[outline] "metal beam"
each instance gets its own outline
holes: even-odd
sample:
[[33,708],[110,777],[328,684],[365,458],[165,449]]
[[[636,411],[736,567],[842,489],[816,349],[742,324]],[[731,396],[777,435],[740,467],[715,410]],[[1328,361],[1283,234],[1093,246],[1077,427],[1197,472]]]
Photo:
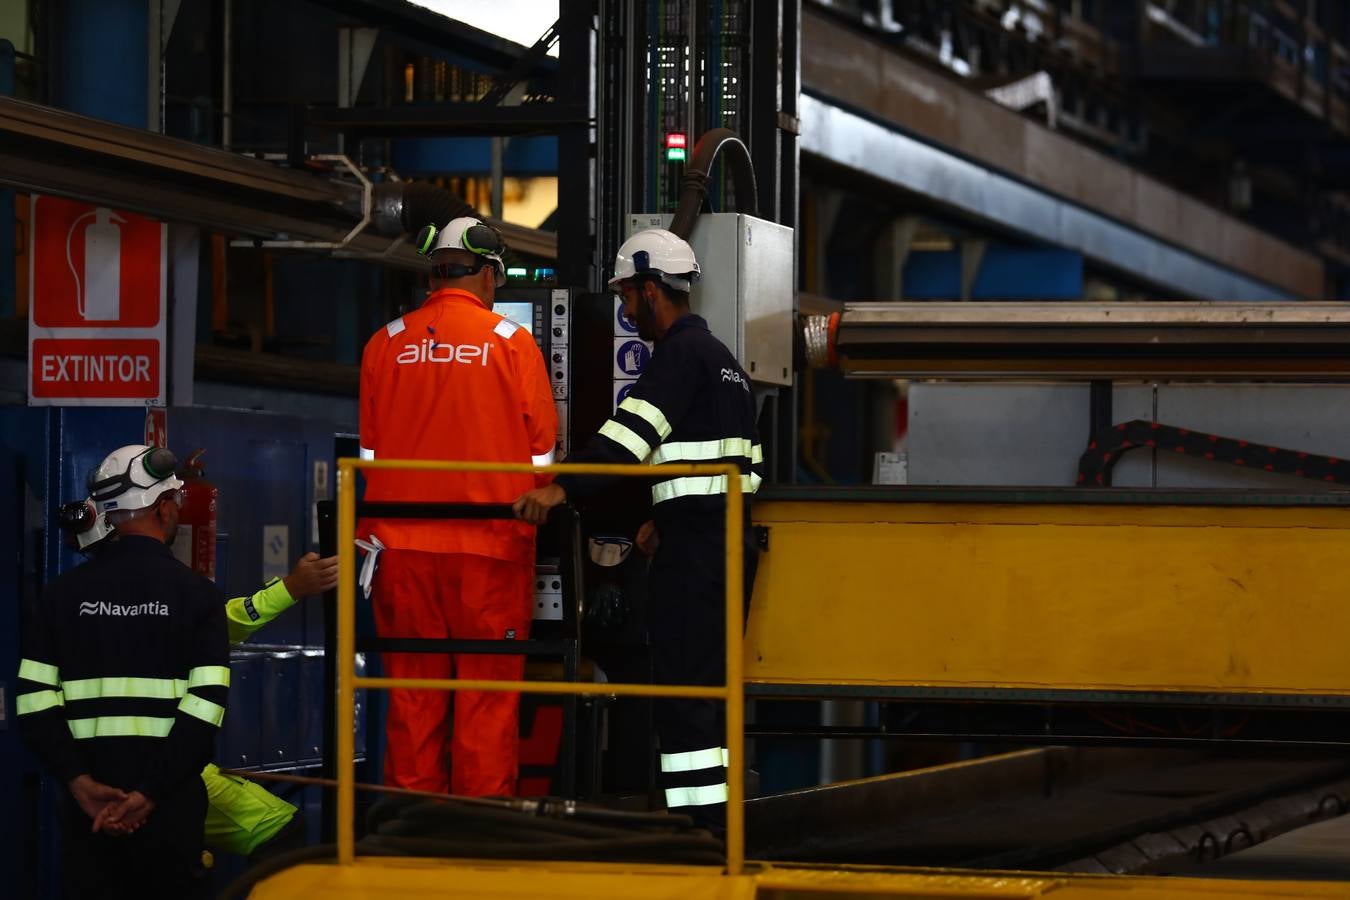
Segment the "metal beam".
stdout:
[[[356,219],[349,210],[360,209],[358,185],[338,181],[325,170],[301,170],[0,96],[0,185],[105,204],[172,222],[182,222],[229,234],[267,240],[338,242],[351,231]],[[426,264],[406,243],[390,248],[395,239],[364,232],[352,240],[347,252],[389,265],[421,270]],[[494,221],[512,248],[545,259],[557,258],[557,235]]]
[[404,104],[392,107],[312,108],[307,113],[309,123],[323,128],[350,133],[357,137],[512,136],[555,133],[564,126],[588,125],[590,120],[585,104],[541,103],[518,106],[490,106],[474,103]]
[[1169,302],[1147,303],[1029,302],[861,302],[846,304],[835,326],[834,349],[841,370],[856,377],[996,377],[1076,379],[1121,377],[1214,378],[1271,377],[1300,380],[1350,376],[1350,306],[1340,303],[1278,303],[1270,304]]
[[1089,210],[1030,187],[1014,179],[945,151],[815,97],[801,96],[802,152],[921,196],[984,221],[992,228],[1007,229],[1056,245],[1080,251],[1090,260],[1157,287],[1193,298],[1260,301],[1297,299],[1290,293],[1215,264]]

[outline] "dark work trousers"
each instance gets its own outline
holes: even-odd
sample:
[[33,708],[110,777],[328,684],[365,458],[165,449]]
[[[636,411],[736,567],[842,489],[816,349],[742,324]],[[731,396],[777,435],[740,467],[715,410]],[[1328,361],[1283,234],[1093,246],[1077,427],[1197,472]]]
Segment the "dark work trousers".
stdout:
[[[655,684],[716,685],[725,683],[725,520],[719,513],[658,520],[659,545],[649,571],[648,623]],[[698,823],[720,833],[724,829],[727,798],[725,709],[722,701],[699,699],[656,699],[652,706],[660,747],[661,781],[669,811],[689,815]],[[741,620],[744,624],[759,556],[750,528],[743,537],[744,595]]]
[[138,831],[125,837],[90,833],[92,822],[67,795],[60,802],[63,895],[70,900],[152,900],[196,900],[210,896],[201,861],[206,810],[205,790],[198,777],[195,784],[154,809]]

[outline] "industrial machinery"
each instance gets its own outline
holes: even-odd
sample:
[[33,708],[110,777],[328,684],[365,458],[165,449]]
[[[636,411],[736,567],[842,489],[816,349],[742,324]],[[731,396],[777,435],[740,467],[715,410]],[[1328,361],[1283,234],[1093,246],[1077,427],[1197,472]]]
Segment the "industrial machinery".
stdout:
[[[873,799],[932,800],[927,771],[897,789],[880,751],[911,739],[961,741],[969,755],[1015,743],[1278,749],[1346,746],[1350,707],[1344,553],[1350,507],[1337,466],[1350,441],[1336,414],[1350,399],[1350,318],[1337,303],[835,301],[796,290],[831,252],[859,270],[846,227],[831,245],[814,219],[849,217],[800,194],[799,133],[820,159],[987,219],[1053,224],[1060,242],[1118,262],[1143,257],[1181,272],[1170,286],[1217,285],[1254,296],[1262,286],[1155,238],[1123,241],[1124,225],[930,147],[801,91],[800,2],[562,3],[558,23],[525,54],[496,60],[490,88],[476,103],[413,98],[419,73],[444,93],[444,59],[420,69],[391,48],[383,94],[361,84],[381,30],[469,51],[461,33],[435,31],[435,18],[383,0],[325,1],[341,40],[339,101],[292,110],[286,140],[246,154],[0,97],[0,185],[125,209],[219,234],[219,242],[190,245],[175,264],[231,250],[382,268],[384,292],[296,290],[353,338],[372,315],[418,292],[407,233],[468,208],[446,190],[398,173],[400,141],[555,136],[558,209],[550,231],[501,226],[525,263],[498,294],[497,310],[530,330],[549,368],[559,415],[558,453],[593,434],[639,376],[650,353],[602,285],[614,249],[632,230],[661,224],[690,239],[704,267],[691,301],[755,381],[769,479],[753,510],[762,553],[742,653],[747,729],[768,802],[748,807],[750,857],[788,855],[793,831],[825,833]],[[407,895],[453,887],[478,896],[764,895],[1027,896],[1105,892],[1343,895],[1343,885],[1267,885],[795,863],[710,864],[702,836],[680,865],[642,862],[660,841],[607,862],[373,857],[291,867],[258,881],[254,897]],[[293,360],[201,346],[197,373],[231,371],[325,387],[327,408],[302,395],[306,417],[169,402],[167,444],[179,452],[206,446],[205,472],[221,491],[214,566],[221,585],[243,592],[320,544],[340,458],[351,455],[353,364],[310,360],[303,345]],[[642,806],[651,780],[646,700],[603,686],[645,679],[643,561],[572,566],[546,539],[537,568],[536,623],[564,663],[546,670],[585,687],[567,749],[533,770],[530,791],[574,795],[510,808],[572,824],[680,830],[571,803],[602,798]],[[362,695],[348,731],[331,703],[339,642],[329,607],[309,601],[238,652],[221,761],[241,769],[295,772],[379,762],[378,700]],[[1,540],[21,549],[0,609],[15,610],[74,560],[50,524],[114,435],[140,439],[144,409],[0,409]],[[813,393],[817,378],[844,385],[905,383],[908,468],[884,485],[796,485],[825,419]],[[5,719],[13,672],[0,673],[0,807],[21,811],[0,828],[0,859],[29,895],[51,890],[54,832],[25,827],[52,796]],[[585,506],[572,550],[630,536],[644,513],[639,488]],[[875,107],[848,72],[816,57],[816,94],[830,81],[860,109]],[[1002,760],[1035,782],[1065,755],[1036,749]],[[314,834],[337,823],[314,786],[301,795]],[[175,286],[175,312],[191,343],[198,293]],[[856,43],[863,63],[906,84],[925,84],[884,66],[877,43]],[[974,281],[966,248],[950,250],[963,289]],[[850,38],[815,12],[813,28],[839,47]],[[934,776],[985,784],[972,763]],[[0,664],[18,654],[12,627],[0,629]],[[377,650],[368,635],[343,632],[344,647]],[[189,387],[193,353],[174,347]],[[895,826],[875,809],[865,828]],[[1234,248],[1247,232],[1228,223]]]

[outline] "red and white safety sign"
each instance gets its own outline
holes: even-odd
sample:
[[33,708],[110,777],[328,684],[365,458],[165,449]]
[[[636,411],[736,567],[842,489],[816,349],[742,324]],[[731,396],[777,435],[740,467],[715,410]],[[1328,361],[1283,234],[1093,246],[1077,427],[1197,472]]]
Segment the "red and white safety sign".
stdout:
[[30,235],[29,405],[163,405],[165,398],[165,360],[167,269],[166,225],[134,214],[50,196],[33,196]]

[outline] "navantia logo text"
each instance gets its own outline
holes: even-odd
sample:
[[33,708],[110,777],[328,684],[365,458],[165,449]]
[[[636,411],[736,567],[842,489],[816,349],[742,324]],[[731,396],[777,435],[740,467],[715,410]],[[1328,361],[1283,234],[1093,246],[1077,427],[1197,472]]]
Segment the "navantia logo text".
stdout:
[[721,368],[720,372],[722,382],[732,382],[738,384],[746,390],[750,390],[750,386],[747,380],[742,377],[739,371],[731,368]]
[[80,604],[79,611],[79,616],[94,615],[131,616],[151,615],[158,616],[169,616],[169,608],[166,604],[159,602],[149,602],[138,604],[116,604],[105,601],[97,602],[88,601]]
[[466,344],[460,345],[436,343],[425,337],[421,342],[406,344],[396,359],[396,363],[406,365],[426,362],[435,363],[456,363],[466,365],[471,365],[477,362],[486,367],[491,343],[485,342],[480,345]]

